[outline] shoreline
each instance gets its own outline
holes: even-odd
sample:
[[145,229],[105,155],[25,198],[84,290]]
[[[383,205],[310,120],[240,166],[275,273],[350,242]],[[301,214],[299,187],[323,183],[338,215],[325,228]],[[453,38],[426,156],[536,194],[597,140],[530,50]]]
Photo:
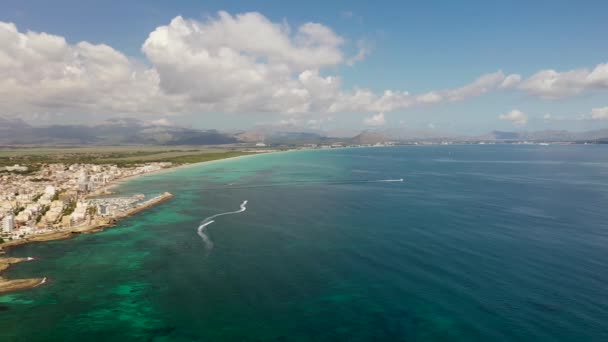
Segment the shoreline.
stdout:
[[113,180],[113,181],[107,184],[103,187],[87,195],[86,197],[93,197],[97,196],[115,194],[115,192],[110,190],[115,188],[128,181],[147,176],[157,175],[168,172],[173,172],[178,170],[201,165],[205,165],[230,160],[235,160],[247,157],[250,157],[258,155],[282,152],[287,152],[285,151],[275,151],[271,152],[258,153],[254,152],[248,154],[218,159],[177,165],[164,168],[158,170],[140,174],[132,175]]
[[[52,232],[41,234],[28,238],[0,243],[0,254],[5,254],[7,249],[11,247],[37,242],[43,242],[68,239],[79,234],[89,234],[102,231],[106,229],[117,225],[120,221],[166,201],[174,197],[172,193],[166,192],[157,197],[132,208],[111,218],[105,220],[82,226],[73,227]],[[21,279],[9,279],[1,276],[11,265],[22,262],[36,260],[33,258],[24,258],[4,257],[0,256],[0,295],[12,292],[34,288],[44,284],[48,281],[46,277],[27,278]],[[171,172],[176,171],[182,168],[191,167],[214,163],[228,160],[232,160],[264,154],[282,152],[287,151],[272,151],[274,152],[255,153],[213,160],[194,163],[177,165],[146,173],[127,176],[122,178],[117,179],[101,188],[91,193],[86,195],[86,198],[115,193],[110,190],[130,180],[149,175],[154,175],[164,172]]]
[[[5,254],[5,248],[36,242],[41,242],[68,239],[79,234],[88,234],[102,231],[118,224],[120,220],[137,214],[174,197],[171,193],[166,192],[140,205],[134,207],[110,219],[86,225],[40,235],[25,239],[7,242],[0,244],[0,247]],[[2,273],[8,269],[13,264],[22,262],[36,260],[33,258],[0,257],[0,295],[6,293],[38,287],[46,282],[46,277],[39,278],[9,279],[2,276]]]
[[[38,278],[10,279],[0,276],[0,295],[16,291],[33,288],[37,287],[45,283],[47,279],[46,277]],[[7,258],[0,258],[0,272],[3,272],[8,269],[11,265],[23,262],[32,261],[35,259],[31,258],[19,258],[9,257]]]

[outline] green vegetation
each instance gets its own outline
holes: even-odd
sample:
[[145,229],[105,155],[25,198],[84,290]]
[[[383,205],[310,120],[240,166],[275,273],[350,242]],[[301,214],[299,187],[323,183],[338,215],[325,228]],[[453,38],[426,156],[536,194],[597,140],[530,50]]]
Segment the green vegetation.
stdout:
[[63,216],[71,215],[74,211],[76,207],[76,201],[70,201],[64,209],[62,213],[62,217]]
[[[247,154],[234,148],[206,148],[187,146],[180,147],[144,146],[131,147],[127,146],[119,146],[115,147],[93,147],[71,148],[24,148],[4,149],[0,150],[0,167],[18,164],[26,166],[30,169],[22,174],[31,173],[40,169],[42,165],[55,163],[74,164],[82,163],[91,164],[113,164],[123,167],[127,167],[149,162],[171,162],[179,164],[192,163],[221,159]],[[41,178],[36,180],[45,180]]]
[[31,178],[30,181],[35,182],[45,182],[52,181],[48,178]]
[[46,205],[48,206],[44,206],[41,211],[39,216],[38,217],[36,221],[36,223],[39,223],[41,221],[42,217],[44,217],[46,213],[47,213],[50,208],[50,206]]

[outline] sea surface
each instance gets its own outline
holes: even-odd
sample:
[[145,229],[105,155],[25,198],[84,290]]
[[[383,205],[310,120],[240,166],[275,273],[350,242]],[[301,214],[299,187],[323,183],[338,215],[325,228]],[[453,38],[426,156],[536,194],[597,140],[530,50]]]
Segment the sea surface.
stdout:
[[[173,192],[175,198],[119,223],[116,228],[67,240],[25,245],[10,249],[9,256],[33,256],[39,260],[16,265],[6,273],[10,278],[49,276],[49,283],[34,289],[0,296],[0,341],[489,341],[608,341],[608,146],[451,145],[323,150],[268,154],[192,166],[131,180],[117,189],[123,194]],[[403,182],[383,182],[403,178]]]

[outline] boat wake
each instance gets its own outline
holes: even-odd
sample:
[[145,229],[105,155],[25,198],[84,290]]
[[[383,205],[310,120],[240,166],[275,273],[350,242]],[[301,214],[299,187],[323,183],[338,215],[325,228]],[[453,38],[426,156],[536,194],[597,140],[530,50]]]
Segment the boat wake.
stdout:
[[36,285],[33,286],[36,287],[43,285],[47,282],[47,277],[45,277]]
[[247,199],[241,203],[239,210],[221,213],[210,216],[204,219],[200,224],[197,230],[197,233],[201,238],[208,252],[209,252],[213,249],[214,245],[213,243],[206,233],[206,227],[216,221],[214,219],[221,216],[235,214],[244,212],[246,210],[246,206],[248,202]]

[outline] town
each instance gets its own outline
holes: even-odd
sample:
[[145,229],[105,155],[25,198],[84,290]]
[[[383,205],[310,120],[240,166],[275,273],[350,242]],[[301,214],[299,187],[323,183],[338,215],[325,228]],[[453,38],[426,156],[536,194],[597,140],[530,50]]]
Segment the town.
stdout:
[[171,194],[163,194],[150,199],[142,195],[133,195],[126,197],[95,197],[106,193],[109,186],[117,180],[148,173],[171,167],[171,162],[154,162],[131,167],[120,167],[116,165],[76,164],[45,164],[38,170],[27,174],[28,166],[16,165],[5,168],[5,172],[0,175],[0,202],[1,242],[25,240],[32,236],[57,232],[85,230],[110,224],[117,218],[123,216],[140,207],[144,207]]

